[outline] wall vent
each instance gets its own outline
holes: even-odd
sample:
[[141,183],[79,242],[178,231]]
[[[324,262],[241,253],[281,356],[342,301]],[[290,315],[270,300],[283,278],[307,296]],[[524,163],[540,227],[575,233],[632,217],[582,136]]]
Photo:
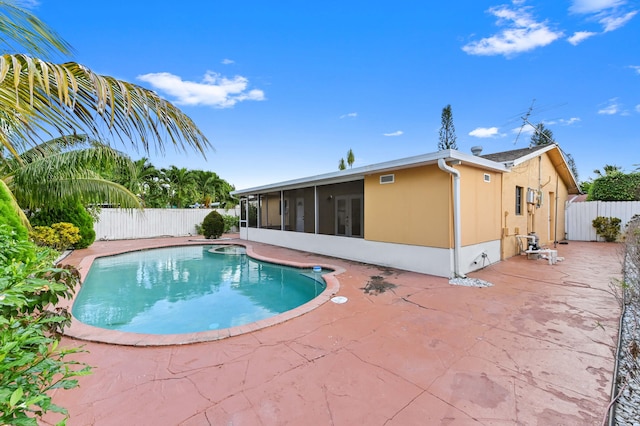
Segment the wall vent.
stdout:
[[484,182],[490,182],[491,180],[491,175],[486,173],[484,173]]
[[387,184],[394,183],[395,181],[395,175],[393,174],[388,174],[386,175],[381,175],[380,178],[380,184]]

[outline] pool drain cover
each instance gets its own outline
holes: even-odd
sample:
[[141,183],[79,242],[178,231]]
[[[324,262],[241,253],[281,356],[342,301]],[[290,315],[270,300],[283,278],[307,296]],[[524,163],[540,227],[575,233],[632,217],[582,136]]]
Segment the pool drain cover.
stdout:
[[346,303],[348,300],[348,298],[344,296],[336,296],[331,299],[331,300],[333,303],[340,304]]

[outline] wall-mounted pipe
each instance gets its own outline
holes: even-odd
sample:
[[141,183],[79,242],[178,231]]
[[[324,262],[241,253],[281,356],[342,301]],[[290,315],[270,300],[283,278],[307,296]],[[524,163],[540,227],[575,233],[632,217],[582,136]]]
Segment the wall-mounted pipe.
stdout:
[[440,158],[438,161],[439,168],[444,171],[454,176],[453,196],[454,232],[454,273],[455,277],[466,277],[460,271],[460,261],[461,237],[461,217],[460,210],[461,212],[460,199],[460,174],[458,170],[447,165],[444,159]]

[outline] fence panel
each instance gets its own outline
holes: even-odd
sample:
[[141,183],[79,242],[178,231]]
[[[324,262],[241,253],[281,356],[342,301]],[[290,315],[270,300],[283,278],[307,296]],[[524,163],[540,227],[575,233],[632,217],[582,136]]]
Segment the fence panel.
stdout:
[[592,222],[597,216],[612,217],[616,217],[621,219],[621,229],[624,230],[624,228],[634,215],[640,214],[640,201],[624,201],[616,202],[591,201],[587,202],[582,202],[568,203],[566,210],[566,221],[567,239],[577,241],[596,241],[600,239],[597,235],[593,227]]
[[[100,213],[99,220],[93,225],[96,233],[96,240],[113,240],[143,238],[150,238],[164,236],[181,236],[196,235],[195,225],[202,223],[204,217],[215,209],[146,209],[142,211],[133,209],[117,209],[103,208]],[[227,210],[216,209],[220,214],[232,216],[239,216],[239,208]]]

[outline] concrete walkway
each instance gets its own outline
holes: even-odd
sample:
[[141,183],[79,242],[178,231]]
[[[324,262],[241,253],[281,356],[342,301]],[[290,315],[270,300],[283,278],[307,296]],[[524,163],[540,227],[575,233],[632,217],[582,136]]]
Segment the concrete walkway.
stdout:
[[[311,312],[274,326],[213,342],[161,347],[118,346],[63,338],[63,346],[84,346],[89,352],[75,357],[95,367],[92,375],[80,378],[80,388],[54,393],[54,402],[70,409],[69,425],[553,425],[597,425],[602,421],[610,396],[620,308],[608,285],[621,269],[619,248],[616,244],[571,242],[557,247],[565,261],[549,266],[546,261],[514,257],[471,275],[495,284],[485,289],[449,285],[447,279],[367,265],[252,243],[254,251],[264,256],[301,262],[332,264],[346,271],[337,276],[340,284],[339,294],[350,299],[344,304],[325,303]],[[81,266],[83,257],[146,246],[167,244],[161,240],[97,242],[89,249],[76,251],[67,261]],[[381,283],[382,293],[362,290]],[[46,420],[54,424],[61,417],[51,414]],[[170,239],[175,244],[186,239]]]

